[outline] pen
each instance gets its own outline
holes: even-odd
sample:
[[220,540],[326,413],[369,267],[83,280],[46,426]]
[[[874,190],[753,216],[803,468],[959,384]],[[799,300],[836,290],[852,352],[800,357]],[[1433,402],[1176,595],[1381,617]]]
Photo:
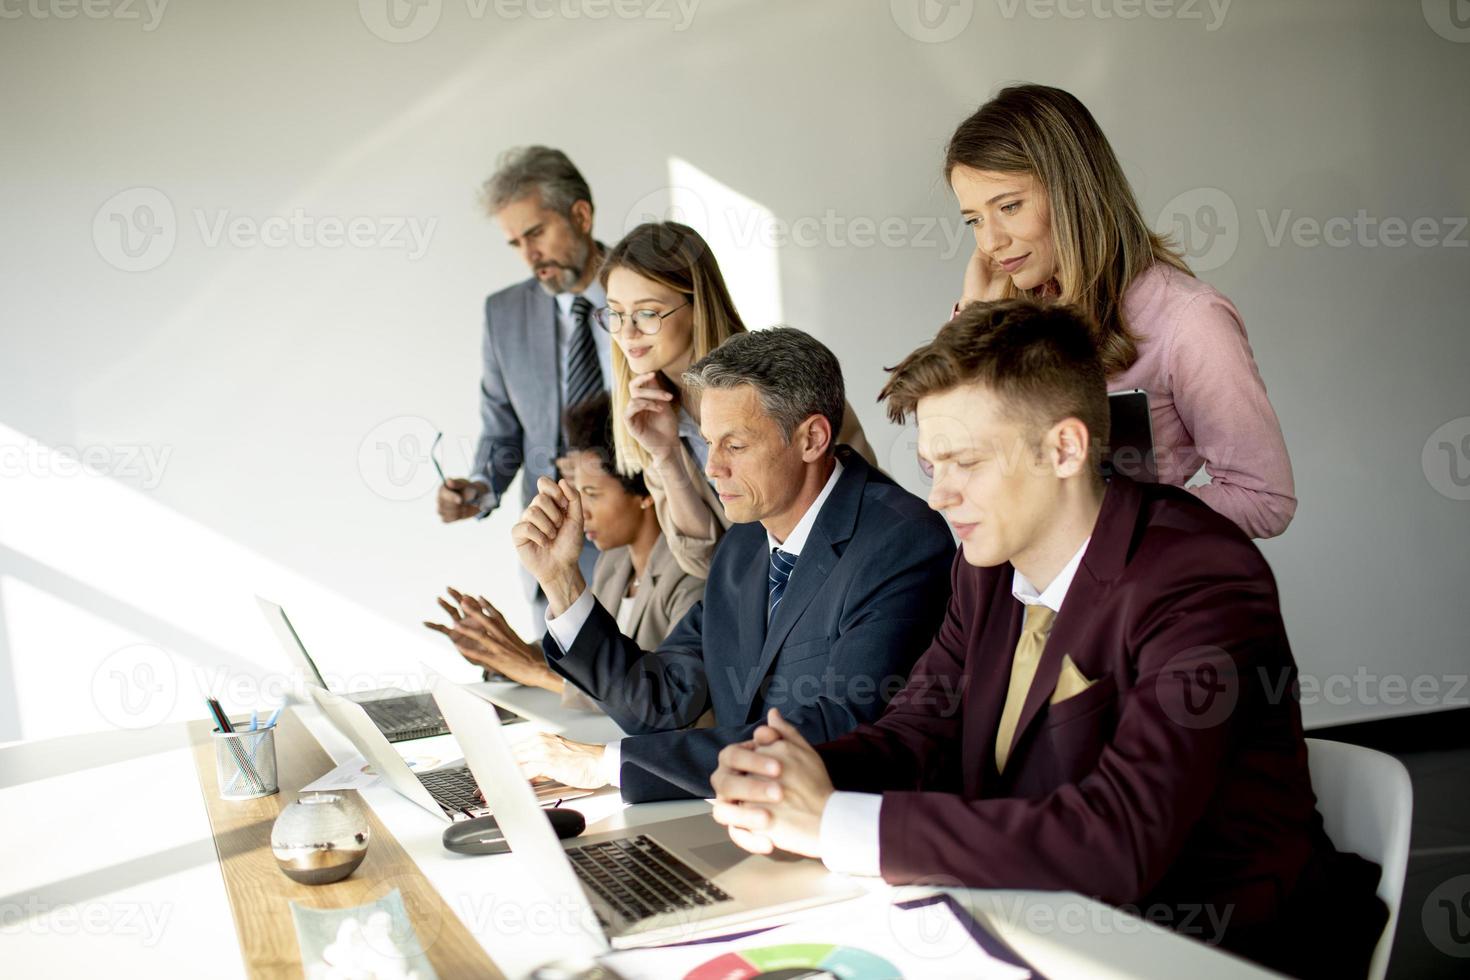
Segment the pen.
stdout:
[[279,706],[271,713],[263,727],[267,729],[271,728],[275,726],[282,712],[284,705]]
[[252,708],[249,731],[254,732],[258,730],[259,726],[258,724],[259,720],[258,711]]
[[[229,740],[230,750],[241,770],[256,792],[264,792],[264,783],[252,764],[245,754],[238,740]],[[234,729],[216,698],[209,698],[206,702],[210,712],[214,717],[219,731],[223,733],[233,733]]]

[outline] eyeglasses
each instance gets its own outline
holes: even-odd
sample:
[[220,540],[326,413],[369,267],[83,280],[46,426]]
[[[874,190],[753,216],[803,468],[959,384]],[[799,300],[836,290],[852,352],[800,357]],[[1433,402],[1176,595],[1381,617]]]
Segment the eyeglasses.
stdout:
[[630,314],[621,313],[604,306],[596,311],[594,317],[599,326],[613,335],[617,335],[630,323],[642,335],[653,335],[659,332],[663,324],[664,319],[691,303],[686,302],[663,313],[648,309],[635,310]]

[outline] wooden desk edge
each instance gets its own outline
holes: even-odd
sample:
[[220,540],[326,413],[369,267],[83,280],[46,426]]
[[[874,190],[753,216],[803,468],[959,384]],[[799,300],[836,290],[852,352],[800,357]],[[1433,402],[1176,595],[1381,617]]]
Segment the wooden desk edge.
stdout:
[[276,730],[279,794],[252,800],[227,802],[218,796],[212,726],[204,720],[189,723],[188,730],[194,761],[247,973],[250,977],[299,978],[304,974],[289,902],[317,908],[348,908],[370,903],[397,887],[429,961],[441,978],[470,975],[505,980],[485,951],[359,794],[351,790],[367,816],[370,838],[367,858],[349,878],[329,885],[307,886],[291,881],[278,868],[269,846],[271,827],[283,807],[296,799],[301,788],[331,769],[332,761],[291,709],[283,713]]

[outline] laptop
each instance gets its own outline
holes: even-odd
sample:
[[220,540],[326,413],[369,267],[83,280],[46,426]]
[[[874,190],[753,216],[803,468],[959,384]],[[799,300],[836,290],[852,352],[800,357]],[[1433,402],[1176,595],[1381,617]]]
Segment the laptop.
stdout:
[[[359,703],[389,742],[398,742],[447,734],[448,730],[436,704],[428,693],[412,694],[395,687],[348,694],[348,699]],[[256,600],[279,643],[286,652],[302,668],[307,685],[330,690],[283,608],[279,605],[257,595]],[[525,720],[503,708],[499,710],[503,721],[508,723]]]
[[1158,482],[1157,462],[1155,456],[1148,395],[1142,388],[1109,393],[1110,427],[1110,439],[1103,455],[1103,471],[1105,476],[1121,474],[1140,482]]
[[[331,723],[369,763],[391,788],[435,816],[452,821],[466,820],[491,814],[491,808],[476,796],[477,784],[469,769],[462,764],[453,763],[421,773],[412,770],[366,713],[366,706],[334,694],[322,687],[311,687],[310,695]],[[534,806],[590,795],[590,791],[571,788],[549,779],[532,784],[516,772],[516,781],[531,791]]]
[[749,854],[731,841],[726,830],[707,813],[561,841],[537,808],[538,800],[520,773],[495,711],[475,693],[431,674],[430,689],[456,736],[470,768],[495,811],[497,822],[512,851],[528,857],[550,894],[585,900],[602,934],[601,939],[615,948],[630,948],[725,934],[748,923],[774,924],[810,908],[861,897],[867,891],[851,879],[829,872],[820,861],[788,855],[777,857]]

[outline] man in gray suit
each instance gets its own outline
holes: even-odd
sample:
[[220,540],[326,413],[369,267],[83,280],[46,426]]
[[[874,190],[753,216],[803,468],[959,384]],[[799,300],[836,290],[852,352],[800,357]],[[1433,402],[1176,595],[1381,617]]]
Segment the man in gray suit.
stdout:
[[[604,251],[592,234],[594,210],[589,186],[570,159],[560,151],[538,145],[507,150],[482,190],[485,206],[501,227],[508,244],[520,254],[533,273],[529,279],[490,295],[486,301],[481,392],[482,429],[471,476],[447,479],[437,494],[437,511],[444,522],[489,516],[518,472],[523,470],[522,507],[535,498],[537,477],[556,477],[556,461],[564,448],[560,420],[564,409],[606,389],[611,375],[609,335],[593,325],[593,312],[605,304],[606,296],[596,276]],[[523,575],[539,620],[545,604],[533,579]],[[580,562],[590,572],[597,551],[588,545]]]

